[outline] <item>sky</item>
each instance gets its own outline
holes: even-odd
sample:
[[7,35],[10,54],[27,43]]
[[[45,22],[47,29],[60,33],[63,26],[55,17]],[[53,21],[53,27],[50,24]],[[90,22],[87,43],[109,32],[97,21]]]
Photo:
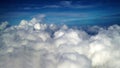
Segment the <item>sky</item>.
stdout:
[[67,1],[63,0],[30,0],[0,0],[0,68],[120,68],[120,0],[81,0],[77,1],[71,0]]
[[24,19],[27,20],[29,20],[33,18],[40,19],[42,18],[43,23],[48,23],[48,24],[52,23],[57,24],[66,24],[71,26],[78,25],[76,26],[85,25],[102,25],[106,26],[110,25],[117,24],[119,25],[120,19],[120,1],[118,0],[81,0],[77,1],[71,0],[67,1],[69,0],[64,1],[66,0],[1,0],[0,5],[0,22],[7,21],[8,21],[10,25],[15,25],[19,24],[20,21]]

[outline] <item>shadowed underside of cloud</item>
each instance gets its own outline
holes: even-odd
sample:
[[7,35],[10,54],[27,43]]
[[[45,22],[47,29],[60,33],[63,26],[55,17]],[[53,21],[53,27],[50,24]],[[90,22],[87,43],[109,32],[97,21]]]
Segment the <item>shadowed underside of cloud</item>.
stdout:
[[111,26],[105,29],[105,28],[100,27],[96,26],[90,27],[89,26],[88,31],[98,32],[97,33],[96,35],[90,35],[85,31],[81,29],[76,29],[70,28],[65,25],[61,26],[57,26],[53,24],[47,25],[49,24],[40,24],[39,21],[34,18],[30,21],[22,20],[19,25],[16,26],[12,26],[8,28],[5,27],[6,24],[2,24],[0,27],[1,31],[0,32],[0,68],[120,68],[120,43],[120,26],[116,25]]

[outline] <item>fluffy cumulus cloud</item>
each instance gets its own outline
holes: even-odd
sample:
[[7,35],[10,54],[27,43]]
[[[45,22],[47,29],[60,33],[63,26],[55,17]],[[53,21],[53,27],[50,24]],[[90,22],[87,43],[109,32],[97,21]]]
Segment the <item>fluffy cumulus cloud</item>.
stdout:
[[30,21],[22,20],[19,25],[5,28],[6,23],[1,25],[0,28],[0,68],[120,68],[120,26],[116,25],[111,26],[107,28],[103,28],[95,26],[91,27],[88,28],[88,31],[96,32],[98,34],[92,35],[91,35],[87,32],[85,30],[79,29],[70,28],[65,25],[61,26],[57,26],[53,24],[40,24],[38,20],[34,18]]

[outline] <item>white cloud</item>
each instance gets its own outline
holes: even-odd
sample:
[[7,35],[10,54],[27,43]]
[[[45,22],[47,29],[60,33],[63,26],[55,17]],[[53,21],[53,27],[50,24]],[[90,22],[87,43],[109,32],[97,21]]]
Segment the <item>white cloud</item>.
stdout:
[[120,48],[119,43],[120,45],[120,26],[116,25],[111,26],[105,29],[105,28],[94,26],[92,28],[92,26],[88,28],[89,31],[97,31],[98,29],[98,34],[94,35],[89,35],[86,31],[77,29],[70,28],[65,25],[61,26],[57,26],[53,24],[47,25],[49,24],[41,24],[40,21],[35,18],[34,18],[30,21],[22,20],[20,24],[16,26],[12,26],[9,28],[5,28],[0,34],[0,67],[3,68],[120,68]]

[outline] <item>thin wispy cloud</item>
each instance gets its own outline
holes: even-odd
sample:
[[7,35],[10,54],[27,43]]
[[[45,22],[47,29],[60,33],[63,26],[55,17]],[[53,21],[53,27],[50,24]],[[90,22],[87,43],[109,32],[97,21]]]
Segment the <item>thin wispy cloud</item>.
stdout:
[[47,5],[45,6],[41,7],[43,8],[60,8],[62,6],[58,5]]
[[45,6],[42,8],[79,8],[77,9],[84,8],[91,8],[97,6],[95,5],[88,5],[76,4],[72,2],[74,1],[60,1],[62,2],[58,2],[58,4],[50,5]]

